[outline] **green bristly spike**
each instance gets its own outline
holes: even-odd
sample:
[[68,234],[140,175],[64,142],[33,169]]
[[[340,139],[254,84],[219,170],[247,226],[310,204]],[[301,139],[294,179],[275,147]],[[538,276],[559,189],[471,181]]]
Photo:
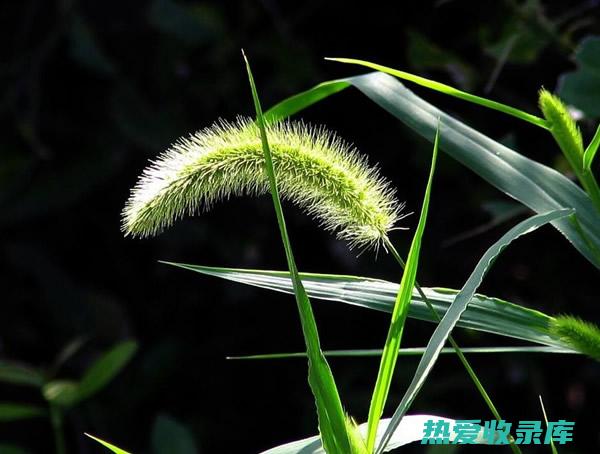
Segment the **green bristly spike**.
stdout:
[[562,315],[557,317],[550,323],[550,332],[562,340],[565,344],[569,345],[576,350],[600,362],[600,328],[596,325],[590,322],[585,321],[573,316]]
[[549,129],[579,181],[592,200],[597,210],[600,211],[600,189],[594,175],[589,171],[589,167],[586,168],[586,160],[591,166],[591,161],[595,153],[594,148],[600,140],[597,133],[587,150],[584,151],[582,135],[579,129],[564,103],[556,96],[544,89],[539,92],[539,105],[549,125]]
[[[322,128],[314,128],[300,122],[280,122],[265,127],[281,196],[297,205],[314,218],[327,230],[336,232],[338,237],[348,241],[351,247],[378,247],[400,218],[402,205],[395,197],[395,192],[387,181],[380,177],[376,168],[368,165],[364,156],[336,135]],[[221,122],[178,141],[146,168],[132,192],[123,212],[123,230],[129,235],[142,237],[157,234],[184,216],[208,209],[216,202],[238,195],[261,195],[270,192],[268,175],[264,171],[264,156],[258,127],[252,120],[239,118],[235,123]]]
[[566,107],[558,97],[543,88],[539,93],[539,106],[549,124],[549,129],[558,144],[573,168],[581,167],[584,152],[582,136],[579,128]]

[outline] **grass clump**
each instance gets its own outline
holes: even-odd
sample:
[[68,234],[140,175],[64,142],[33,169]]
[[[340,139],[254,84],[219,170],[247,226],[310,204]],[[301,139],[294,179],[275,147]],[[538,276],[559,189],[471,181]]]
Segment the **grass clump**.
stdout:
[[[282,198],[292,201],[318,220],[325,229],[336,232],[338,237],[348,241],[351,246],[379,246],[400,218],[401,204],[396,200],[394,192],[387,181],[380,177],[376,168],[370,166],[358,152],[334,134],[322,128],[312,128],[299,122],[282,122],[267,127],[273,162]],[[239,118],[234,124],[222,121],[177,142],[145,170],[134,188],[123,212],[123,229],[127,234],[143,237],[157,234],[183,216],[207,209],[215,202],[237,195],[261,195],[269,192],[269,181],[264,169],[264,157],[258,128],[251,120]]]

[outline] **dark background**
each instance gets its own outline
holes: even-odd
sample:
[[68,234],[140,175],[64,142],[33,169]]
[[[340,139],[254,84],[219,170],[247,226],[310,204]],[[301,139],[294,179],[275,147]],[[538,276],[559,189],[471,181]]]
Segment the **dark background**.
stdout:
[[[85,346],[61,369],[60,377],[77,378],[100,353],[122,339],[135,338],[141,348],[126,369],[102,393],[67,413],[65,431],[70,452],[103,452],[81,434],[91,432],[134,452],[149,452],[152,427],[157,415],[169,415],[189,430],[202,453],[252,453],[315,433],[314,405],[306,382],[306,363],[301,360],[238,362],[225,360],[225,356],[303,350],[294,298],[205,277],[159,264],[158,260],[249,268],[284,269],[285,262],[270,198],[229,200],[199,217],[182,221],[161,236],[146,240],[124,239],[120,231],[120,211],[145,163],[179,137],[216,121],[254,113],[240,51],[243,46],[250,58],[264,107],[324,80],[360,73],[361,69],[322,60],[326,55],[362,58],[415,72],[535,113],[538,88],[555,89],[559,75],[574,68],[572,54],[581,37],[600,32],[596,2],[437,1],[401,2],[281,2],[276,0],[224,2],[26,0],[1,3],[2,35],[0,77],[0,357],[44,367],[73,339],[85,338]],[[537,396],[542,394],[550,419],[576,420],[575,441],[559,452],[599,452],[600,365],[582,357],[530,355],[473,356],[471,361],[506,420],[542,419]],[[597,271],[555,230],[547,227],[509,247],[485,281],[481,292],[552,313],[573,313],[598,322]],[[508,198],[443,154],[439,163],[418,277],[422,285],[460,287],[486,248],[517,219],[467,240],[448,245],[446,241],[492,220],[483,204]],[[301,113],[302,119],[334,129],[379,164],[411,211],[419,210],[429,163],[430,145],[351,88]],[[398,281],[401,273],[390,255],[365,253],[359,257],[291,205],[284,206],[299,267],[305,271],[364,275]],[[507,142],[527,156],[561,169],[565,166],[550,136],[530,125],[417,87],[415,91],[492,137]],[[411,410],[462,419],[492,418],[459,363],[453,356],[443,356]],[[385,341],[388,315],[314,300],[324,348],[380,348]],[[331,361],[346,408],[360,421],[365,420],[378,363],[377,359],[335,359]],[[0,441],[23,446],[31,452],[52,452],[52,434],[47,419],[0,424]],[[388,412],[397,404],[417,364],[416,359],[400,360]],[[38,393],[23,387],[0,385],[0,401],[43,402]],[[406,346],[424,346],[433,326],[410,320],[405,337]],[[512,341],[457,329],[460,345],[508,345]],[[412,231],[393,233],[392,240],[406,254]],[[514,35],[519,37],[503,63],[500,56]],[[589,139],[594,121],[582,122],[584,136]],[[416,215],[403,222],[413,230]],[[495,67],[501,68],[495,83],[491,80]]]

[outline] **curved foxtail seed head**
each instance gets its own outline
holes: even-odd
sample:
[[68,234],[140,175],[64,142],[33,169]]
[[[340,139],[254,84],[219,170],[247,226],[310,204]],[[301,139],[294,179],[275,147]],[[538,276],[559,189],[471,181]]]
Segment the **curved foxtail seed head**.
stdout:
[[582,136],[579,128],[563,102],[556,96],[543,88],[539,93],[539,105],[546,119],[549,123],[549,128],[562,150],[570,150],[580,156],[583,156],[584,149]]
[[593,358],[600,362],[600,328],[596,325],[576,317],[566,315],[562,315],[557,317],[550,323],[550,332],[559,338],[574,349]]
[[[380,177],[376,168],[368,166],[366,160],[337,136],[321,128],[312,128],[299,122],[284,122],[266,127],[279,190],[282,198],[292,201],[318,220],[325,229],[336,232],[338,237],[349,241],[351,246],[378,246],[399,219],[402,205],[398,203],[388,182]],[[251,120],[239,118],[235,123],[220,122],[178,141],[142,172],[123,211],[123,229],[126,234],[139,237],[155,235],[184,216],[209,209],[212,204],[233,195],[261,195],[269,192],[269,183],[264,167],[264,157],[258,128]]]

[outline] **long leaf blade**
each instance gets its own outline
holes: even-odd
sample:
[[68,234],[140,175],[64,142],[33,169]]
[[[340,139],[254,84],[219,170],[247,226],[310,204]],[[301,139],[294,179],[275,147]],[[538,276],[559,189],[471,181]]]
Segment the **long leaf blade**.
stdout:
[[[508,346],[506,347],[471,347],[461,348],[461,352],[472,354],[534,353],[555,354],[581,354],[581,353],[559,347],[541,346]],[[327,350],[323,352],[326,357],[379,357],[383,354],[383,349],[349,349],[347,350]],[[292,353],[278,353],[260,354],[240,356],[231,356],[226,358],[232,360],[264,360],[283,359],[306,358],[306,352],[294,352]],[[402,348],[398,351],[399,356],[421,356],[426,351],[426,347],[413,347],[411,348]],[[456,354],[455,348],[446,347],[440,351],[440,354]]]
[[505,104],[471,94],[442,83],[403,71],[398,70],[378,64],[362,60],[349,58],[325,58],[329,60],[344,63],[355,64],[389,74],[404,80],[407,80],[430,89],[488,108],[502,112],[546,129],[548,128],[547,121],[541,118]]
[[[484,295],[475,295],[457,326],[533,342],[541,345],[557,347],[572,351],[572,349],[550,334],[549,327],[552,317],[541,312]],[[299,273],[309,297],[327,301],[340,302],[346,304],[384,312],[391,312],[398,292],[399,284],[365,277],[308,273]],[[170,265],[179,267],[202,274],[278,292],[293,293],[289,272],[208,267],[186,264],[163,262]],[[458,292],[457,290],[438,288],[423,288],[424,292],[440,316],[446,313]],[[415,319],[432,322],[437,322],[416,290],[413,294],[408,316]]]
[[511,229],[489,248],[480,260],[469,278],[436,328],[428,343],[427,349],[421,359],[411,382],[402,400],[394,414],[377,450],[378,453],[382,452],[389,440],[423,385],[449,335],[465,310],[483,279],[500,253],[516,239],[562,217],[572,214],[572,210],[557,210],[544,214],[533,216],[521,222]]
[[334,80],[325,82],[305,91],[292,96],[286,99],[265,112],[264,117],[267,122],[275,122],[286,118],[301,110],[302,110],[332,95],[341,91],[350,86],[350,83],[344,80]]
[[244,55],[252,96],[254,103],[265,159],[265,168],[269,178],[270,188],[280,232],[293,285],[309,360],[309,383],[314,394],[319,422],[319,426],[323,444],[330,454],[343,454],[352,452],[350,439],[347,430],[346,419],[337,388],[330,368],[321,350],[317,327],[311,305],[298,273],[286,227],[270,150],[261,106],[251,69],[248,61]]
[[439,132],[435,137],[431,167],[418,224],[411,245],[392,314],[387,338],[384,347],[378,374],[370,405],[368,417],[367,446],[367,451],[371,453],[375,445],[377,430],[387,399],[397,359],[405,322],[407,317],[412,295],[415,285],[421,245],[427,218],[434,173],[438,150],[439,138]]

